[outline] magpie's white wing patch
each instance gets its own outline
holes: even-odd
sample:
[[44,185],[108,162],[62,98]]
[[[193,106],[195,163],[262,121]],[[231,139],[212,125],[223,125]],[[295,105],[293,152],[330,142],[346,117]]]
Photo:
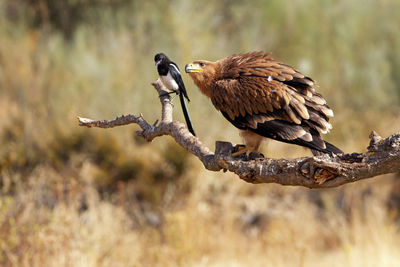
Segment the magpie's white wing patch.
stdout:
[[178,68],[175,64],[170,64],[170,68],[171,70],[171,66],[173,68],[175,72],[177,72],[180,76],[181,74]]

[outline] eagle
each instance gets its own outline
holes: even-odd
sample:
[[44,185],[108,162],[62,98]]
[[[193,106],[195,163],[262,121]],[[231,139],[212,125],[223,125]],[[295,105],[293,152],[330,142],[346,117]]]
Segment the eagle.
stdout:
[[203,60],[196,60],[184,67],[186,71],[203,94],[211,99],[213,106],[231,123],[239,130],[245,146],[240,149],[234,156],[244,153],[248,154],[252,152],[258,154],[263,139],[268,138],[309,148],[314,155],[329,154],[343,154],[341,150],[335,146],[323,140],[322,135],[328,133],[332,126],[329,122],[329,118],[334,116],[332,109],[327,105],[326,101],[320,93],[316,92],[314,80],[304,75],[294,68],[272,58],[270,53],[260,51],[241,54],[235,54],[214,62]]

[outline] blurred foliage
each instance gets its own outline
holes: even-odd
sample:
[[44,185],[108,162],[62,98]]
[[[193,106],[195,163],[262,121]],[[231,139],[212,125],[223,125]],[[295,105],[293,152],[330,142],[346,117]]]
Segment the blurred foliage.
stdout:
[[75,31],[78,26],[84,24],[94,24],[101,19],[101,14],[105,9],[108,12],[115,12],[119,9],[123,8],[131,1],[125,0],[71,0],[67,1],[37,0],[29,0],[25,1],[21,0],[16,0],[14,1],[9,1],[6,6],[6,14],[8,19],[15,22],[22,19],[27,16],[31,27],[41,29],[48,27],[60,32],[68,39],[72,38]]
[[[50,265],[70,265],[78,262],[85,266],[117,265],[128,266],[143,262],[150,266],[160,263],[173,266],[195,263],[228,265],[230,256],[242,263],[264,264],[265,254],[274,266],[287,265],[287,247],[291,252],[290,259],[296,264],[340,262],[345,265],[360,266],[359,260],[382,266],[387,262],[398,263],[398,234],[399,202],[398,177],[362,182],[333,190],[313,191],[268,185],[246,185],[233,176],[205,171],[201,163],[169,138],[160,138],[148,144],[135,135],[136,125],[107,130],[79,128],[76,115],[101,119],[129,113],[142,114],[151,123],[160,117],[158,98],[149,84],[158,77],[152,60],[155,53],[164,52],[182,67],[186,63],[198,58],[214,60],[236,53],[257,50],[272,51],[274,57],[297,68],[317,81],[319,89],[335,112],[332,133],[326,137],[347,152],[365,149],[371,129],[385,136],[399,130],[400,104],[400,2],[396,0],[336,1],[290,0],[218,1],[156,0],[152,1],[118,0],[0,0],[0,237],[0,265],[12,261],[16,267],[34,262]],[[214,110],[210,102],[201,95],[188,77],[183,75],[191,100],[189,106],[195,129],[202,141],[212,149],[216,139],[240,143],[237,131]],[[264,146],[268,157],[295,157],[309,153],[299,148],[273,142]],[[372,259],[360,257],[366,250],[381,257]],[[177,120],[184,121],[178,105],[173,114]],[[251,251],[250,255],[242,255],[241,251]]]

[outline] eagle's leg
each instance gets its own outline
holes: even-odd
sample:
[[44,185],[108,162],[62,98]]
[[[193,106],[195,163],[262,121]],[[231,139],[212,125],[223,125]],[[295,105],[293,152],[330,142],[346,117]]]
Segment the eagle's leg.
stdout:
[[245,145],[238,145],[236,146],[237,150],[237,152],[232,153],[232,156],[235,157],[245,153],[246,154],[246,158],[252,159],[259,158],[263,158],[264,156],[260,153],[259,152],[259,148],[264,138],[264,137],[261,136],[248,130],[240,130],[240,135],[244,141]]

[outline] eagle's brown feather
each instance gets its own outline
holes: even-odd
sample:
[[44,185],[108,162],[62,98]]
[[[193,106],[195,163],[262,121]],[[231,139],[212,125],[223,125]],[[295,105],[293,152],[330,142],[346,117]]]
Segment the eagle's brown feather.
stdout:
[[[273,59],[270,55],[263,52],[252,52],[245,54],[236,54],[215,62],[203,61],[196,61],[192,63],[202,65],[201,71],[189,73],[196,84],[205,95],[209,97],[217,110],[221,111],[223,115],[237,127],[245,131],[250,131],[254,133],[281,141],[302,145],[325,152],[326,146],[320,134],[326,133],[332,128],[328,118],[334,115],[322,95],[316,92],[314,88],[314,81],[310,78],[305,76],[294,68]],[[242,136],[253,136],[249,133]],[[334,152],[341,151],[337,148]]]

